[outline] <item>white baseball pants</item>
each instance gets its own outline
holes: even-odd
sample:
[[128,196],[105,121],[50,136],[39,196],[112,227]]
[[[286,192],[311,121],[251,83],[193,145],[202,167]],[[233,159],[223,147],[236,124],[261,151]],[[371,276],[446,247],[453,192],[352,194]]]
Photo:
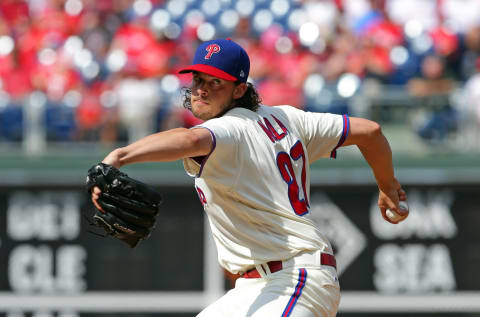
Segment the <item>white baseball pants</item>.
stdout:
[[332,317],[336,315],[340,299],[340,290],[336,270],[329,266],[305,266],[301,267],[296,266],[285,268],[272,274],[263,272],[265,276],[260,278],[240,278],[236,280],[235,288],[229,291],[222,297],[203,310],[197,317]]

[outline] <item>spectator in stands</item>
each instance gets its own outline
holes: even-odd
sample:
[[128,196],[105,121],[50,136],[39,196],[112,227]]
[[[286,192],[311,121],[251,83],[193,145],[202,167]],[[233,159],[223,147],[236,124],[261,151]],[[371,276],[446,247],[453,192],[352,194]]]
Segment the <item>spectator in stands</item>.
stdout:
[[466,51],[463,56],[461,68],[462,72],[462,79],[467,80],[471,76],[476,73],[476,64],[480,55],[480,25],[473,27],[466,32],[465,37],[465,41]]
[[409,82],[407,87],[410,94],[415,97],[427,97],[448,94],[454,87],[454,81],[446,77],[445,70],[445,59],[436,55],[429,55],[424,58],[421,65],[421,77],[412,79]]
[[[330,45],[330,53],[322,68],[322,73],[327,81],[331,82],[335,82],[343,73],[350,72],[363,76],[365,71],[365,56],[363,50],[357,50],[359,44],[354,35],[347,29],[343,28],[339,28],[337,31],[337,35]],[[360,68],[354,67],[356,58],[359,57],[361,64]]]
[[480,150],[480,56],[476,60],[474,69],[475,73],[466,81],[464,88],[464,99],[457,106],[460,113],[461,126],[459,142],[461,142],[462,147],[467,150],[471,149]]
[[155,121],[155,112],[161,101],[161,96],[159,93],[159,82],[154,78],[145,79],[140,76],[135,76],[131,74],[124,74],[116,84],[114,89],[118,99],[119,121],[125,126],[128,131],[128,139],[130,143],[154,132]]
[[418,106],[429,111],[426,122],[421,125],[418,131],[419,135],[426,140],[437,141],[442,141],[447,137],[450,132],[454,131],[457,125],[457,117],[456,113],[450,104],[449,94],[455,87],[455,82],[453,79],[446,77],[445,68],[445,62],[444,58],[436,55],[429,55],[422,61],[421,70],[421,77],[411,79],[407,85],[407,90],[411,96],[417,98],[417,102]]
[[381,0],[369,0],[370,9],[356,24],[354,30],[356,34],[357,46],[351,59],[351,65],[355,67],[355,73],[359,74],[359,69],[364,68],[361,72],[366,77],[375,79],[388,85],[390,77],[394,70],[394,66],[390,57],[391,50],[395,47],[403,44],[405,40],[401,26],[391,19],[388,11],[386,10],[385,1]]

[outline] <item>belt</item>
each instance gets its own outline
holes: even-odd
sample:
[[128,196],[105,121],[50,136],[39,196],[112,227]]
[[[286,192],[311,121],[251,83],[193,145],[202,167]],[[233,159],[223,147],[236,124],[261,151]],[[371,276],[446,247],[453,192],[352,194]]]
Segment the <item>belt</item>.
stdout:
[[[336,270],[336,261],[334,256],[330,254],[326,253],[320,253],[320,264],[322,265],[326,265],[334,267]],[[272,261],[268,262],[264,265],[268,266],[270,273],[273,273],[282,270],[283,267],[288,267],[283,265],[285,264],[283,263],[290,262],[292,261],[288,260],[284,262],[280,261]],[[257,269],[258,268],[254,268],[250,270],[249,270],[241,275],[240,276],[240,277],[247,278],[259,278],[262,276],[261,275]]]

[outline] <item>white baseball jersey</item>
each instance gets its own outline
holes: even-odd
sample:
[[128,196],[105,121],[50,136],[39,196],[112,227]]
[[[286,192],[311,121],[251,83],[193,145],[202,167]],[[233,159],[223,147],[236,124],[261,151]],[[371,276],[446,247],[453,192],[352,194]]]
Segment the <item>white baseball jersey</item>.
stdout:
[[210,154],[204,157],[184,159],[184,167],[188,174],[195,177],[195,186],[208,217],[218,252],[219,263],[230,272],[235,273],[246,271],[255,265],[271,261],[287,259],[302,251],[309,250],[321,250],[328,253],[333,253],[329,242],[309,218],[310,164],[321,157],[335,157],[336,148],[342,144],[348,133],[349,121],[347,116],[322,113],[305,112],[290,106],[260,106],[256,113],[243,108],[233,108],[221,117],[209,120],[198,126],[209,130],[212,135],[213,145]]

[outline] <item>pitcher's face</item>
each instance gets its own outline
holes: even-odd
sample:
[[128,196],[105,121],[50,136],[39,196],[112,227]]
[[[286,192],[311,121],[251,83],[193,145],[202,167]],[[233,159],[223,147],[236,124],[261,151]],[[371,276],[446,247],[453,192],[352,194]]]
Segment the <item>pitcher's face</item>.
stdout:
[[236,84],[235,82],[222,79],[200,72],[194,72],[191,90],[191,106],[194,116],[203,120],[208,120],[222,115],[234,106],[234,100],[242,97],[246,89],[246,84]]

